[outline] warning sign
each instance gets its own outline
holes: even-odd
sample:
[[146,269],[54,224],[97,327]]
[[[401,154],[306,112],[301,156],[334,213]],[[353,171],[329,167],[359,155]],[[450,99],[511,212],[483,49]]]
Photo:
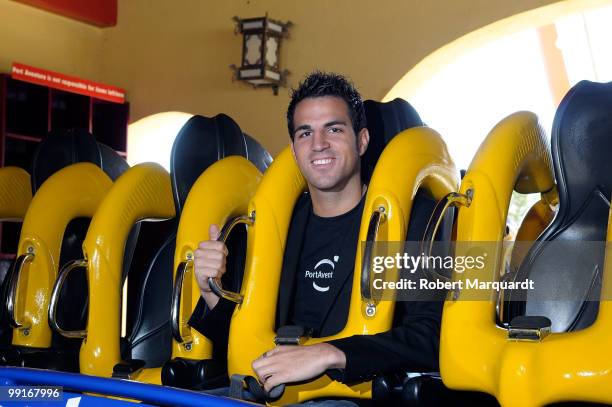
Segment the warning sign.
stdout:
[[53,88],[89,96],[108,101],[119,103],[125,103],[125,91],[120,88],[58,73],[13,62],[11,76],[12,78],[28,82]]

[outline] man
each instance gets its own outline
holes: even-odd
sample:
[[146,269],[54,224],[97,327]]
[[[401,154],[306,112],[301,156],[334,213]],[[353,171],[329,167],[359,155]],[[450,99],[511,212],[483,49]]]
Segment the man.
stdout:
[[[366,186],[362,181],[360,173],[360,158],[367,149],[369,138],[362,99],[351,83],[340,75],[315,72],[305,79],[293,93],[287,112],[287,119],[293,155],[308,187],[308,193],[296,204],[289,232],[282,273],[277,313],[277,325],[300,325],[309,330],[313,336],[328,336],[339,332],[346,322],[351,294],[353,269]],[[415,303],[401,303],[396,315],[394,328],[387,332],[375,335],[359,335],[309,346],[276,346],[252,363],[253,369],[267,391],[280,384],[309,380],[323,374],[346,383],[370,380],[374,375],[395,370],[438,371],[438,349],[441,303]],[[211,224],[209,241],[201,242],[195,253],[195,272],[203,299],[209,311],[202,317],[195,312],[190,324],[220,346],[226,346],[233,304],[216,296],[208,285],[208,277],[219,279],[225,273],[227,249],[223,243],[216,241],[220,228]],[[323,272],[313,272],[325,263],[334,265]],[[416,203],[412,213],[421,211]],[[420,220],[423,225],[428,215]]]

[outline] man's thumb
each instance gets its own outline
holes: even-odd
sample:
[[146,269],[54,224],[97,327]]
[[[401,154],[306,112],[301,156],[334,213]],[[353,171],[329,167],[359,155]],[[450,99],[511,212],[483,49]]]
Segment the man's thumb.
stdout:
[[220,230],[218,226],[215,224],[211,224],[209,228],[209,236],[210,240],[217,240],[220,234]]

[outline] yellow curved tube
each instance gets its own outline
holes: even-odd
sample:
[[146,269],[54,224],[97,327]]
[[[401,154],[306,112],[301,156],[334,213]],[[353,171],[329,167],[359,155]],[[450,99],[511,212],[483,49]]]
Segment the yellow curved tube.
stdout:
[[23,219],[32,198],[30,175],[24,170],[18,167],[4,167],[0,169],[0,219],[7,220],[19,220]]
[[[255,225],[249,230],[249,244],[242,290],[244,302],[236,307],[231,323],[228,356],[228,369],[230,374],[254,374],[250,363],[264,352],[274,347],[276,303],[286,239],[294,205],[304,188],[305,184],[289,148],[286,148],[267,171],[249,207],[249,212],[256,211]],[[386,221],[379,229],[378,241],[405,241],[413,198],[419,188],[424,187],[438,199],[457,189],[458,184],[456,170],[440,136],[431,129],[422,127],[407,130],[396,136],[385,149],[378,162],[368,189],[359,235],[359,241],[365,241],[371,214],[381,206],[385,207]],[[358,334],[373,334],[385,331],[391,327],[394,301],[379,302],[374,316],[367,316],[365,310],[367,302],[360,297],[361,250],[357,250],[349,313],[346,327],[339,333],[331,337],[306,340],[307,345]],[[305,384],[287,385],[283,396],[273,405],[283,405],[325,396],[371,398],[371,382],[349,386],[332,381],[326,375]]]
[[[537,342],[509,341],[506,330],[495,325],[495,301],[461,301],[470,294],[468,290],[463,290],[458,301],[446,300],[443,314],[440,356],[441,372],[444,383],[451,388],[482,391],[494,395],[502,406],[538,406],[558,401],[574,400],[612,403],[612,369],[610,365],[612,351],[609,345],[612,341],[612,309],[609,301],[601,301],[597,321],[588,328],[577,332],[552,334]],[[535,114],[520,112],[507,117],[493,129],[479,150],[462,182],[461,193],[471,190],[473,198],[470,206],[459,209],[457,237],[458,242],[501,242],[511,193],[515,183],[524,192],[552,191],[554,186],[547,141],[539,126]],[[602,298],[612,290],[611,274],[612,254],[607,248]],[[482,271],[470,270],[470,277],[490,281],[495,278],[496,267],[485,267]],[[608,240],[612,240],[612,229],[608,229]]]
[[92,217],[104,197],[112,185],[110,178],[98,167],[90,163],[79,163],[64,168],[54,174],[45,181],[32,199],[24,219],[17,255],[32,253],[36,256],[24,269],[19,279],[17,291],[17,302],[16,313],[25,326],[13,330],[12,345],[42,348],[51,346],[51,332],[48,322],[49,297],[58,272],[60,251],[65,228],[72,219],[79,217]]
[[111,377],[115,364],[121,362],[120,347],[122,274],[125,245],[129,232],[135,223],[144,219],[167,219],[175,216],[175,211],[169,174],[160,165],[152,163],[143,163],[130,168],[118,178],[100,205],[93,218],[83,245],[84,258],[88,263],[87,273],[88,278],[89,298],[87,337],[82,343],[80,351],[80,373]]
[[[217,224],[220,228],[231,217],[247,214],[248,203],[253,196],[262,176],[258,169],[248,159],[238,156],[230,156],[211,165],[196,181],[190,191],[185,204],[178,227],[174,266],[175,273],[181,262],[190,260],[200,241],[209,239],[209,224]],[[181,343],[173,339],[173,347],[172,356],[190,359],[209,359],[212,355],[212,345],[208,339],[188,326],[187,323],[200,296],[200,292],[191,267],[185,276],[181,298],[179,323],[181,335],[185,340]]]
[[556,187],[551,192],[544,194],[541,199],[532,206],[525,216],[516,234],[515,242],[521,242],[513,247],[511,254],[511,269],[515,269],[520,265],[527,254],[531,246],[530,242],[534,242],[538,237],[552,221],[557,211],[553,207],[558,201]]

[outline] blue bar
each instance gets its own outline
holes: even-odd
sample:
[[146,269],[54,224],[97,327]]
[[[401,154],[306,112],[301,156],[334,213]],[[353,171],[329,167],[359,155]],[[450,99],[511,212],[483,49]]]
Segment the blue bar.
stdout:
[[68,390],[85,391],[134,399],[149,403],[165,405],[196,406],[224,407],[252,405],[253,404],[227,398],[210,395],[193,391],[185,390],[118,379],[106,378],[70,373],[28,368],[0,367],[0,386],[23,385],[61,386]]

